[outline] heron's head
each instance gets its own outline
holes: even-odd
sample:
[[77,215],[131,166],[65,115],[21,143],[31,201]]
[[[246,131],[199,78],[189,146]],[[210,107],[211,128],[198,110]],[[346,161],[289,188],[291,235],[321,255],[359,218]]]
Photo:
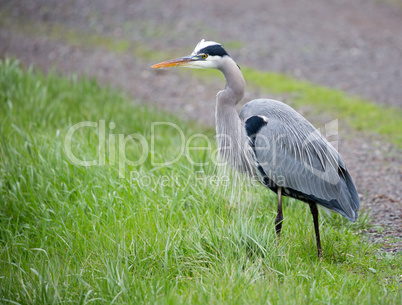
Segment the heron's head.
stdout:
[[203,38],[197,45],[191,55],[179,58],[166,61],[153,65],[152,68],[184,67],[206,69],[219,69],[222,63],[226,57],[229,57],[228,53],[225,51],[221,44],[213,41],[205,41]]

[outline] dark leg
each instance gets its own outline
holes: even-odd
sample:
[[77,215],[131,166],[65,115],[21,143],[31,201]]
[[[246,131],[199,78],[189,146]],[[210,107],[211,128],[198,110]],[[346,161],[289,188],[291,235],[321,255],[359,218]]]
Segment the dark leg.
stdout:
[[277,212],[277,216],[275,220],[275,227],[278,240],[279,239],[281,231],[283,219],[282,206],[282,197],[281,199],[282,188],[280,187],[278,187],[277,193],[278,201]]
[[321,258],[322,256],[322,250],[320,240],[319,228],[318,217],[318,212],[317,205],[314,203],[309,203],[310,208],[313,218],[315,230],[316,240],[317,245],[318,257]]

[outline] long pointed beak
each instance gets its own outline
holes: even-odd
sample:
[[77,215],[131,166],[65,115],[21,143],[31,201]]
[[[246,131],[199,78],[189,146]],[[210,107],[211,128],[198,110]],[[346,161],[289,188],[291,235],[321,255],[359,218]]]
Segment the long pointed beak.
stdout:
[[191,62],[194,60],[192,56],[186,56],[184,57],[178,58],[162,62],[151,66],[151,68],[165,68],[174,67],[187,66]]

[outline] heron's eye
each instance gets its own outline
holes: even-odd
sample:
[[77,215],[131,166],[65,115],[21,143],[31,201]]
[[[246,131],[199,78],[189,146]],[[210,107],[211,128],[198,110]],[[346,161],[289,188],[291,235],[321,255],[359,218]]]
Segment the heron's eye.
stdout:
[[204,59],[205,59],[209,56],[207,54],[203,54],[202,57]]

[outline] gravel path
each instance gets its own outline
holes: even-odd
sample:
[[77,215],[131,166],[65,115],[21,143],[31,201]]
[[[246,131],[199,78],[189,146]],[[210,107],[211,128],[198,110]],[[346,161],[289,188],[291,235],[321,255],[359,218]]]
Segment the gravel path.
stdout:
[[[357,0],[352,3],[340,0],[310,1],[306,0],[268,1],[256,0],[234,4],[230,0],[214,1],[195,1],[188,4],[173,0],[164,6],[162,1],[141,1],[129,4],[124,1],[50,1],[38,0],[33,3],[29,1],[1,1],[0,10],[16,18],[62,25],[69,28],[80,29],[102,35],[112,35],[143,44],[155,49],[169,51],[186,48],[189,52],[201,37],[229,43],[228,51],[241,65],[290,74],[297,77],[366,97],[376,102],[400,107],[402,94],[402,10],[383,4],[379,4],[366,0]],[[35,37],[20,31],[9,24],[0,28],[0,56],[14,56],[26,64],[33,64],[45,70],[53,67],[64,73],[76,73],[94,76],[103,83],[119,87],[130,94],[138,102],[152,104],[208,125],[213,125],[215,94],[224,85],[223,81],[196,81],[188,77],[187,71],[167,73],[149,70],[150,62],[127,53],[119,54],[97,47],[75,47],[53,39]],[[386,228],[382,234],[371,234],[373,238],[393,237],[394,241],[388,245],[387,251],[402,251],[402,189],[402,158],[399,151],[374,136],[370,137],[348,129],[340,122],[339,152],[343,155],[356,182],[364,206],[371,210],[374,221]],[[314,122],[325,122],[332,118],[315,118],[305,109],[297,109]],[[248,90],[245,100],[261,97],[260,92]],[[193,97],[204,102],[198,104]]]

